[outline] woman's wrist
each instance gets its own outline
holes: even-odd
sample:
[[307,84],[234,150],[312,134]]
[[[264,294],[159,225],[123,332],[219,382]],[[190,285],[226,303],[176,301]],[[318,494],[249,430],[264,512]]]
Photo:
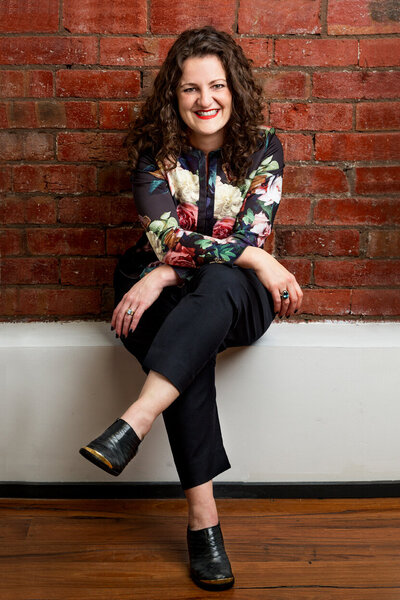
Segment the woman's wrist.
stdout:
[[267,259],[270,255],[262,248],[251,246],[247,246],[243,251],[239,257],[235,260],[234,264],[244,268],[250,268],[257,272],[265,266]]
[[171,265],[162,264],[151,271],[148,276],[152,275],[153,278],[159,283],[162,288],[170,286],[177,285],[182,282],[180,278]]

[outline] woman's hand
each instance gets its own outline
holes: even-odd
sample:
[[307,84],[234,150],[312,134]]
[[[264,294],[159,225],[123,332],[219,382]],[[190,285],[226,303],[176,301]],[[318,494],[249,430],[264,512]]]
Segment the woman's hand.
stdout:
[[[289,317],[295,312],[299,311],[301,307],[303,297],[303,293],[293,274],[291,273],[272,256],[261,248],[247,247],[235,262],[237,265],[249,268],[253,268],[262,284],[266,287],[271,294],[274,302],[274,311],[280,318],[284,316]],[[285,289],[290,294],[286,300],[280,296]]]
[[[120,302],[114,310],[111,322],[111,327],[114,328],[118,335],[127,337],[129,332],[135,330],[139,321],[145,310],[151,306],[157,299],[161,293],[164,287],[179,283],[179,278],[172,267],[165,265],[161,265],[151,271],[143,277],[125,294]],[[134,312],[131,315],[127,314],[128,308]]]

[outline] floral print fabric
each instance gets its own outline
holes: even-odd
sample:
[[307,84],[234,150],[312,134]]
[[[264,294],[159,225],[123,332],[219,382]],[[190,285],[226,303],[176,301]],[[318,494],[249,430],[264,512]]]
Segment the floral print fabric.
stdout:
[[263,140],[259,150],[254,153],[246,180],[239,186],[233,185],[227,171],[222,164],[220,149],[209,153],[208,160],[203,152],[194,148],[179,158],[177,165],[173,170],[167,171],[148,154],[142,155],[132,178],[134,199],[140,219],[157,259],[145,272],[163,262],[175,267],[182,278],[189,276],[192,269],[205,263],[216,262],[232,265],[247,245],[262,247],[271,230],[280,201],[282,186],[283,156],[282,147],[273,129],[266,129],[262,136]]

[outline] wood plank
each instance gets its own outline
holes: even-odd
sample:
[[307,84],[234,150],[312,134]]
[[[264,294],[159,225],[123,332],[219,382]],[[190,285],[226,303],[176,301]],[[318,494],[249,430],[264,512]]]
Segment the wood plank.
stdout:
[[2,589],[1,600],[26,600],[30,599],[41,600],[216,600],[220,599],[231,600],[400,600],[400,588],[351,589],[341,588],[332,589],[320,587],[313,589],[302,587],[280,589],[278,588],[248,589],[234,587],[233,589],[222,592],[208,592],[201,590],[189,582],[186,589],[177,590],[173,586],[158,588],[154,591],[150,586],[145,589],[123,589],[115,587],[105,593],[102,589],[84,588],[79,587],[66,589],[62,587],[22,587],[10,590]]
[[[151,587],[156,588],[170,585],[179,590],[187,586],[188,572],[188,564],[180,562],[157,563],[141,562],[107,562],[85,563],[73,561],[55,564],[48,562],[32,562],[22,564],[20,560],[3,559],[2,564],[2,587],[7,588],[22,586],[46,586],[81,587],[111,589],[115,586],[133,589]],[[330,563],[329,568],[323,563],[291,562],[276,562],[270,563],[241,561],[232,564],[238,587],[250,588],[307,586],[359,588],[372,587],[400,587],[400,570],[398,561],[381,561],[377,559],[365,560],[355,561],[339,561]]]
[[[53,563],[66,560],[73,561],[97,562],[118,561],[150,561],[154,562],[185,561],[187,557],[186,543],[183,535],[169,543],[152,541],[142,544],[138,548],[134,542],[122,542],[115,540],[102,545],[96,544],[65,542],[41,542],[11,541],[0,546],[0,558],[32,560],[49,560]],[[231,560],[236,562],[242,560],[259,562],[306,561],[322,561],[327,562],[342,560],[360,560],[364,558],[373,558],[377,556],[382,560],[390,559],[399,560],[399,542],[362,544],[358,543],[340,544],[332,544],[323,540],[308,544],[284,542],[278,542],[256,545],[226,542],[226,546]]]
[[400,588],[351,589],[341,588],[334,589],[319,587],[313,589],[302,587],[280,589],[278,588],[248,589],[235,587],[224,592],[207,592],[199,589],[189,581],[186,589],[177,590],[172,586],[154,589],[149,586],[145,589],[123,589],[116,587],[107,590],[106,595],[102,589],[84,588],[79,587],[66,589],[62,587],[23,587],[16,589],[2,589],[1,600],[26,600],[30,599],[41,600],[216,600],[220,599],[229,600],[400,600]]
[[[186,516],[187,512],[186,500],[181,499],[107,500],[100,499],[64,500],[0,499],[0,516],[9,516],[25,518],[29,516],[45,516],[50,514],[54,516],[55,512],[60,512],[65,516],[80,516],[97,514],[101,516],[114,516],[120,518],[130,517],[135,515],[160,516]],[[341,513],[358,513],[373,512],[384,513],[396,511],[400,512],[400,498],[362,498],[359,499],[217,499],[217,505],[220,516],[264,516],[268,514],[280,515],[289,515]]]

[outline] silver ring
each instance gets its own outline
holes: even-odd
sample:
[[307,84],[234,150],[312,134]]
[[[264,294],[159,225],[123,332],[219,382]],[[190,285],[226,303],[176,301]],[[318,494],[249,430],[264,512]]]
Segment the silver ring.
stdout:
[[287,300],[289,297],[289,292],[285,289],[280,295],[283,300]]
[[126,314],[130,316],[134,314],[134,310],[132,308],[128,308],[128,311],[127,309]]

